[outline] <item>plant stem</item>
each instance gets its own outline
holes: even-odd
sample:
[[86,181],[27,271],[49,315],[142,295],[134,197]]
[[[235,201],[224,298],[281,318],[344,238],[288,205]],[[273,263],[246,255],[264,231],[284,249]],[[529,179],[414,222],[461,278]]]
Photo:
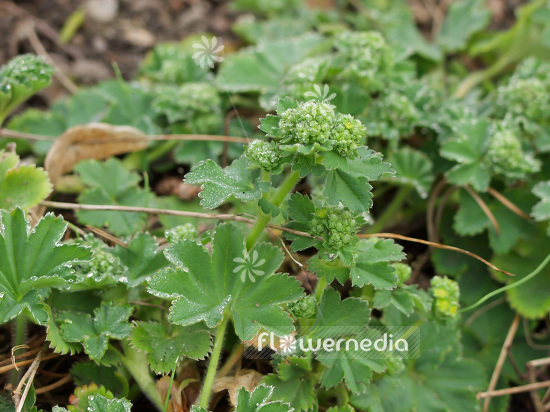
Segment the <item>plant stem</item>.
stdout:
[[473,304],[467,307],[460,310],[459,312],[465,312],[473,309],[477,307],[489,299],[503,292],[514,288],[523,284],[539,274],[550,262],[550,253],[534,270],[527,275],[521,279],[517,281],[495,290],[487,294]]
[[145,157],[146,161],[150,163],[158,159],[163,156],[167,153],[171,151],[178,143],[178,141],[166,141],[148,153]]
[[375,222],[369,229],[368,233],[377,233],[382,231],[399,210],[409,194],[412,190],[412,186],[401,186],[397,192],[394,196],[393,200],[383,213]]
[[337,388],[337,400],[338,406],[345,407],[345,406],[349,405],[349,394],[347,389],[344,384],[340,384]]
[[171,374],[171,377],[168,389],[164,406],[163,412],[167,412],[169,404],[169,402],[171,394],[171,390],[172,388],[178,362],[176,360],[176,364],[175,364]]
[[217,327],[212,354],[210,358],[209,363],[200,396],[199,407],[208,408],[208,405],[212,388],[214,381],[218,364],[223,346],[223,341],[226,329],[230,318],[230,314],[226,313],[220,325]]
[[318,282],[314,293],[314,296],[319,303],[324,291],[326,288],[328,284],[326,277],[327,276],[322,276],[324,277],[318,278]]
[[24,344],[26,339],[27,324],[27,320],[25,315],[21,314],[16,318],[15,323],[15,336],[14,346],[19,346]]
[[125,354],[122,357],[122,362],[142,390],[153,403],[154,403],[158,410],[162,411],[164,406],[157,391],[155,380],[151,376],[149,369],[149,364],[145,353],[141,352],[134,348],[127,342],[123,340],[122,345]]
[[[271,201],[276,207],[280,206],[286,197],[300,179],[299,171],[295,171],[288,175]],[[259,210],[260,216],[246,239],[246,246],[248,250],[250,250],[270,221],[272,216],[266,214]]]
[[[28,322],[26,316],[23,314],[19,314],[16,318],[14,322],[14,334],[12,339],[13,347],[24,345],[26,340],[27,334],[27,326]],[[15,368],[11,375],[11,383],[16,384],[20,380],[21,376],[21,371],[17,371]]]
[[463,98],[472,88],[498,74],[508,67],[514,61],[508,55],[504,55],[491,66],[484,70],[478,71],[472,73],[462,81],[455,92],[455,98]]

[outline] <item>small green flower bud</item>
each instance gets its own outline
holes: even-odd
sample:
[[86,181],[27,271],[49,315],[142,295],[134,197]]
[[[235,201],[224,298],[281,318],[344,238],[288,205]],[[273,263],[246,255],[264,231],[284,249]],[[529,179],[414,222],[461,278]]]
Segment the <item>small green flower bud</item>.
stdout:
[[295,302],[289,305],[288,308],[292,316],[297,319],[311,317],[315,315],[317,310],[317,302],[316,298],[312,295],[305,295]]
[[180,225],[166,231],[165,232],[165,236],[170,243],[173,243],[180,240],[184,240],[188,239],[193,240],[198,237],[198,230],[190,223],[185,223],[187,224]]
[[409,265],[402,263],[395,263],[391,264],[395,267],[395,272],[397,275],[400,283],[404,283],[408,280],[410,279],[412,273],[412,269]]
[[335,117],[335,113],[332,107],[326,103],[315,101],[309,101],[301,104],[299,107],[289,109],[282,113],[279,125],[283,141],[290,144],[295,143],[300,143],[306,145],[314,143],[322,144],[330,138],[331,126]]
[[431,281],[432,288],[431,289],[431,293],[435,300],[433,307],[436,317],[444,319],[457,317],[456,316],[459,306],[459,287],[457,282],[446,277],[435,276]]
[[279,166],[280,158],[278,151],[273,144],[265,141],[259,140],[253,140],[247,147],[245,153],[248,159],[259,165],[263,170],[267,171],[271,171],[275,169]]
[[405,369],[405,366],[402,358],[396,356],[390,355],[386,360],[386,368],[387,366],[386,373],[389,375],[396,375],[398,374]]

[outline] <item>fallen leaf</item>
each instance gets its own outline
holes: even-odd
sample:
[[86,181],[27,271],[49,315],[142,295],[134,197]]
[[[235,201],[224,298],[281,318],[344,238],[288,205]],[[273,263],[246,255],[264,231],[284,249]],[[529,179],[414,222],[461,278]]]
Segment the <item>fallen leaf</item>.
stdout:
[[239,389],[243,387],[249,392],[252,392],[261,381],[263,379],[264,375],[254,370],[246,369],[242,369],[237,376],[230,376],[215,380],[213,387],[213,392],[220,392],[224,390],[228,391],[232,405],[236,405],[238,393]]
[[148,147],[148,140],[145,134],[136,128],[128,126],[117,126],[101,123],[90,123],[90,124],[71,127],[56,140],[45,158],[45,169],[49,172],[50,180],[54,183],[65,173],[72,171],[75,165],[84,159],[104,159],[114,155],[142,150]]

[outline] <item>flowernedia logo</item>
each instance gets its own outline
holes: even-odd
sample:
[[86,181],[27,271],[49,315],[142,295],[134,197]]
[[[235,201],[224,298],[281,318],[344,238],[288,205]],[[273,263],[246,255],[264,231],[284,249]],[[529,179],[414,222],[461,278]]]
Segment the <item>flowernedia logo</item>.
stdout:
[[246,343],[250,344],[245,351],[245,357],[252,359],[262,359],[289,355],[300,356],[304,355],[311,356],[321,359],[333,359],[343,357],[353,359],[379,359],[386,358],[390,355],[397,356],[404,359],[419,357],[420,335],[418,328],[409,326],[379,327],[351,327],[309,327],[299,328],[295,333],[279,336],[272,332],[262,331],[252,340]]
[[197,50],[192,57],[202,69],[209,65],[210,68],[214,68],[216,62],[221,62],[225,59],[220,55],[225,47],[218,39],[218,38],[214,36],[210,39],[205,36],[202,36],[201,41],[198,41],[193,44],[192,47]]
[[267,261],[264,259],[259,259],[259,254],[257,250],[254,250],[252,255],[246,254],[242,257],[237,257],[232,260],[239,265],[233,269],[233,273],[240,273],[240,280],[244,283],[248,277],[252,283],[256,282],[255,276],[262,276],[266,273],[260,269],[265,263]]

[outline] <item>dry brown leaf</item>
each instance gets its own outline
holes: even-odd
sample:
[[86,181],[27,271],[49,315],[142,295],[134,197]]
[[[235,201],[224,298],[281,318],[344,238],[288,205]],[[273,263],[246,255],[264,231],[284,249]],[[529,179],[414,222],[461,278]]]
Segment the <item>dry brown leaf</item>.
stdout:
[[48,172],[51,180],[54,184],[62,174],[72,171],[75,165],[79,162],[86,159],[104,159],[114,155],[147,149],[148,140],[146,135],[138,129],[128,126],[117,126],[101,123],[90,123],[90,124],[72,127],[55,140],[45,159],[45,168]]
[[232,405],[236,405],[238,390],[243,387],[248,391],[252,392],[265,376],[255,370],[246,369],[242,369],[237,376],[230,376],[215,380],[213,387],[213,392],[220,392],[227,389],[228,391]]

